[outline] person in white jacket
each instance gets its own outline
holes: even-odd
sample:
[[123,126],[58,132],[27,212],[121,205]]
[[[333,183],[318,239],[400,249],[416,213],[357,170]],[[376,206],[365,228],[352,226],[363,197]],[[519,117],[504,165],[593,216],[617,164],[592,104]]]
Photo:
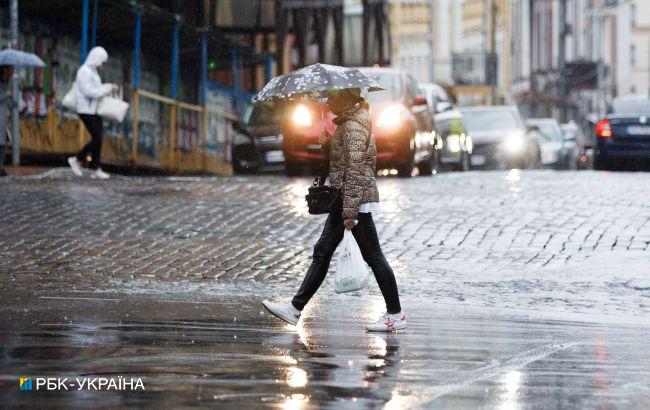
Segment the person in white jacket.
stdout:
[[91,49],[84,63],[77,72],[75,84],[76,102],[76,110],[80,118],[91,135],[91,141],[75,156],[68,158],[68,162],[74,174],[82,177],[81,163],[90,153],[91,159],[89,167],[92,171],[91,178],[106,179],[110,176],[99,168],[103,133],[103,126],[102,119],[97,113],[99,99],[119,89],[116,85],[108,83],[102,83],[98,71],[108,59],[108,54],[104,48],[99,46]]

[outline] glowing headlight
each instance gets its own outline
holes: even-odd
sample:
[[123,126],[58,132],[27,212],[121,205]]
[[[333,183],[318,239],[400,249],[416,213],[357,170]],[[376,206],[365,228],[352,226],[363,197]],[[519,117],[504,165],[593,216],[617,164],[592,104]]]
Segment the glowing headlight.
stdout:
[[312,122],[311,113],[307,106],[303,104],[298,104],[294,109],[291,117],[294,124],[302,126],[311,126]]
[[377,121],[376,126],[380,127],[393,126],[397,125],[401,119],[404,111],[404,107],[400,105],[394,105],[386,108],[382,111]]
[[518,133],[514,133],[506,137],[503,144],[506,150],[511,153],[518,153],[524,150],[525,145],[525,141],[522,135]]
[[456,153],[460,151],[461,150],[460,137],[459,135],[451,134],[453,135],[449,135],[446,139],[446,142],[448,150],[452,153]]

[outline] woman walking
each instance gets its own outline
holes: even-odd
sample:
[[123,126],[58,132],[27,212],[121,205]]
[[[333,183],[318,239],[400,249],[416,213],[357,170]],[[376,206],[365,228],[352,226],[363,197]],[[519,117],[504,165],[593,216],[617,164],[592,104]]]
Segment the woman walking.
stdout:
[[[371,124],[368,104],[361,96],[360,88],[329,90],[327,102],[332,112],[337,116],[334,122],[338,127],[331,138],[329,178],[330,185],[340,188],[342,199],[342,208],[332,210],[327,219],[321,236],[314,248],[312,263],[300,288],[290,303],[279,303],[268,301],[263,301],[264,306],[274,315],[292,325],[296,325],[300,318],[301,312],[323,282],[328,270],[331,259],[344,234],[345,229],[351,230],[358,244],[364,259],[371,268],[381,290],[386,306],[386,312],[377,322],[367,326],[367,330],[388,332],[406,328],[406,319],[401,310],[397,286],[393,271],[382,253],[372,215],[379,209],[379,197],[375,179],[376,157],[375,140],[371,133]],[[327,134],[324,139],[330,139]]]
[[103,133],[103,126],[102,119],[97,113],[99,99],[119,90],[116,85],[107,83],[102,84],[98,71],[108,59],[108,55],[104,47],[94,47],[90,51],[83,65],[79,68],[76,78],[76,110],[85,127],[91,135],[91,139],[76,156],[68,158],[68,162],[74,174],[82,177],[81,165],[88,155],[92,156],[89,167],[93,171],[90,177],[98,179],[108,179],[109,175],[101,170],[99,166],[100,162]]

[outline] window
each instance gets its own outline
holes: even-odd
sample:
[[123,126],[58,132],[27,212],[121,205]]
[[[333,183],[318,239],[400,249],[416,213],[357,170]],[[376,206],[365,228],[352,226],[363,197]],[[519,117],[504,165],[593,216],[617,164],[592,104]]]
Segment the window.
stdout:
[[636,4],[631,4],[630,7],[630,25],[631,27],[635,27],[636,25]]
[[636,47],[633,43],[630,47],[630,65],[631,67],[635,67],[636,65]]

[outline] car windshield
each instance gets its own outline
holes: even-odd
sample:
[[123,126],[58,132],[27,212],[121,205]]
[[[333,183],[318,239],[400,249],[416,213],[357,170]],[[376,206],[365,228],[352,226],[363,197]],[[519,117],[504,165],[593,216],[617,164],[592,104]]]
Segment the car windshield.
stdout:
[[459,135],[464,133],[464,128],[461,118],[447,118],[445,119],[440,119],[436,120],[436,126],[440,134],[444,136],[453,135],[451,134]]
[[650,116],[650,98],[639,97],[631,99],[630,98],[620,99],[615,99],[610,110],[613,114],[621,115],[642,116]]
[[284,112],[282,104],[276,103],[259,103],[261,104],[250,105],[246,110],[241,121],[247,126],[252,126],[273,125],[280,124],[282,120],[282,116]]
[[375,103],[402,99],[402,84],[400,76],[397,74],[381,74],[375,75],[367,73],[363,73],[368,77],[373,79],[386,89],[383,91],[371,92],[367,94],[367,101]]
[[544,122],[530,122],[530,125],[537,126],[539,129],[539,133],[545,141],[556,141],[561,140],[561,133],[558,127],[552,122],[542,121]]
[[498,110],[490,109],[488,110],[472,110],[462,111],[464,124],[470,133],[477,131],[495,131],[516,129],[520,127],[520,123],[512,110],[508,109]]

